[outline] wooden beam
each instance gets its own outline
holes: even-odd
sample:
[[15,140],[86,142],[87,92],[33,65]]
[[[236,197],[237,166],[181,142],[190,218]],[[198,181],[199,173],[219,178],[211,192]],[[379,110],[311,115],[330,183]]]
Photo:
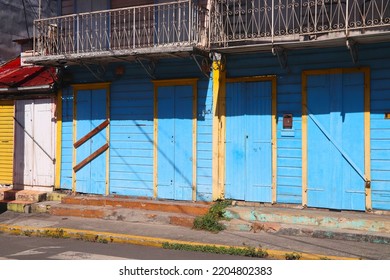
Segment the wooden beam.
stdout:
[[74,144],[74,148],[78,148],[79,147],[91,138],[101,131],[109,125],[109,120],[105,120],[105,121],[91,131],[75,143]]
[[77,165],[73,167],[74,172],[77,172],[93,160],[104,152],[109,148],[109,144],[107,143],[93,153],[78,164]]

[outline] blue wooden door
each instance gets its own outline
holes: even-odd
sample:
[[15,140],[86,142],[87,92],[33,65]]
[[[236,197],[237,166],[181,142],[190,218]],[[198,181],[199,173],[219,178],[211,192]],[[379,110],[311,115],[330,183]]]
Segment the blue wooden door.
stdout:
[[163,86],[158,88],[158,122],[157,167],[157,184],[158,198],[181,200],[192,200],[192,177],[193,173],[192,168],[192,149],[193,141],[192,137],[193,109],[193,91],[192,86]]
[[307,152],[308,162],[308,206],[336,209],[359,210],[365,210],[365,204],[364,157],[364,78],[363,73],[353,73],[349,74],[333,74],[309,76],[307,81],[308,137],[308,148]]
[[260,82],[227,83],[226,96],[226,169],[225,192],[225,198],[248,201],[271,202],[272,198],[272,127],[271,119],[272,109],[272,93],[271,82],[258,81]]
[[[79,90],[77,93],[77,108],[76,112],[77,120],[77,128],[76,130],[77,140],[81,139],[106,120],[106,90],[102,89],[96,90]],[[106,153],[102,153],[82,168],[76,173],[76,191],[82,193],[105,194],[106,188]],[[76,164],[78,164],[87,158],[97,150],[107,143],[106,133],[106,129],[105,128],[77,148]]]

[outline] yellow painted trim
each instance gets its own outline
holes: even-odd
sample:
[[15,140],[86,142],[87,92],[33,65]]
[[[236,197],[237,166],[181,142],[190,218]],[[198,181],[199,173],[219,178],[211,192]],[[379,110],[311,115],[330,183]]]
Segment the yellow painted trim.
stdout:
[[301,76],[302,84],[302,206],[306,207],[308,201],[307,197],[308,181],[307,173],[308,169],[307,163],[307,140],[308,142],[307,133],[307,120],[308,116],[307,107],[307,74],[303,71]]
[[153,85],[158,87],[163,86],[172,86],[189,85],[193,85],[197,83],[198,79],[199,78],[186,78],[184,79],[175,79],[157,80],[153,80],[152,83],[155,84]]
[[224,199],[225,193],[225,140],[226,136],[225,123],[226,118],[225,117],[226,108],[225,104],[226,90],[226,72],[224,68],[226,66],[220,61],[213,61],[213,121],[212,144],[212,200]]
[[101,89],[105,89],[109,90],[111,84],[110,82],[106,82],[104,83],[94,83],[76,84],[72,84],[73,89],[77,91],[80,90],[92,90]]
[[267,81],[272,81],[273,83],[274,79],[276,83],[276,76],[274,75],[267,75],[265,76],[258,76],[242,77],[226,78],[226,82],[228,83],[243,82],[250,82]]
[[[220,130],[219,133],[219,140],[218,145],[219,149],[218,153],[219,161],[218,165],[219,170],[218,172],[220,177],[219,180],[219,190],[221,198],[225,198],[225,186],[226,170],[225,166],[226,160],[226,149],[225,145],[226,139],[226,72],[223,67],[223,69],[220,75],[220,90],[218,100],[218,104],[219,108],[218,109],[220,122],[219,125]],[[225,65],[222,66],[225,67]]]
[[72,156],[72,191],[75,192],[76,192],[76,173],[73,169],[74,166],[76,166],[77,151],[73,144],[76,143],[77,139],[77,134],[76,136],[77,130],[77,97],[78,89],[77,91],[74,87],[73,89],[73,136],[73,142],[72,147],[73,151]]
[[111,95],[110,91],[110,87],[108,85],[106,92],[106,118],[109,122],[109,123],[106,128],[106,140],[108,145],[108,149],[106,151],[106,183],[105,181],[106,187],[106,195],[109,195],[110,193],[110,183],[109,185],[110,179],[110,114],[111,116],[110,107],[110,95]]
[[55,188],[58,189],[60,188],[61,173],[62,155],[62,102],[62,90],[59,90],[57,96],[56,114],[56,118],[57,122],[56,123],[56,164],[55,169],[56,167],[55,176]]
[[192,86],[193,90],[193,111],[192,134],[193,141],[192,148],[192,200],[196,202],[197,180],[197,90],[197,84],[198,78],[189,78],[185,79],[179,79],[157,80],[153,80],[152,82],[154,85],[154,143],[153,156],[154,160],[153,177],[153,195],[156,200],[158,193],[158,131],[158,88],[165,86],[180,86],[187,85]]
[[370,71],[369,68],[370,67],[358,67],[354,68],[334,68],[330,69],[310,70],[305,70],[301,72],[307,76],[310,75],[321,75],[338,74],[357,73],[361,72],[365,73]]
[[212,95],[213,99],[212,108],[213,117],[212,132],[212,200],[214,201],[221,197],[221,193],[219,187],[219,144],[218,146],[219,140],[219,120],[218,103],[219,89],[220,81],[219,83],[220,75],[220,70],[219,68],[220,62],[214,61],[212,67],[212,88],[213,90]]
[[272,203],[276,203],[277,201],[277,123],[278,119],[277,112],[277,80],[276,76],[272,77],[271,76],[272,88],[272,140],[271,138],[272,144]]
[[157,197],[157,186],[158,166],[158,152],[157,148],[158,138],[158,87],[155,83],[154,88],[154,133],[153,154],[153,162],[154,160],[153,169],[153,196],[155,200]]
[[[364,170],[366,178],[371,183],[371,153],[370,138],[371,140],[370,131],[371,131],[370,126],[370,101],[371,95],[370,91],[371,85],[370,69],[366,68],[364,71],[365,77],[364,76],[365,81],[364,96],[364,128],[365,134],[364,132],[365,137],[364,141],[365,151],[364,166],[365,164]],[[365,188],[366,194],[366,210],[371,212],[372,208],[372,195],[371,186]]]
[[[364,171],[366,179],[370,182],[371,180],[371,167],[370,138],[370,67],[357,67],[355,68],[336,68],[320,70],[308,70],[302,71],[302,190],[302,203],[305,207],[307,204],[307,176],[308,172],[307,163],[307,108],[306,110],[307,102],[307,76],[312,75],[341,74],[356,73],[360,72],[364,74]],[[365,188],[366,196],[366,210],[370,211],[372,208],[372,198],[370,186]]]
[[197,200],[197,103],[198,97],[197,99],[198,92],[197,83],[193,83],[193,120],[192,129],[193,127],[192,136],[192,167],[192,200],[195,201]]

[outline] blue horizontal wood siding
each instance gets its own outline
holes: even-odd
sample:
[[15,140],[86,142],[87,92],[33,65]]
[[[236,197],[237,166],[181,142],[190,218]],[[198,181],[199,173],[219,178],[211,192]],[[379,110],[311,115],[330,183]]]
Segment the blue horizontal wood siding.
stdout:
[[[111,194],[149,197],[153,197],[153,155],[154,125],[153,121],[154,113],[154,89],[152,81],[140,64],[136,63],[114,63],[104,67],[91,65],[87,68],[78,66],[72,66],[67,69],[73,79],[72,83],[77,84],[107,82],[111,82],[110,91],[110,110],[111,114],[110,129],[110,178],[109,185]],[[155,75],[157,79],[167,79],[198,78],[197,121],[197,200],[204,201],[211,201],[212,195],[212,80],[207,78],[201,73],[193,59],[168,59],[159,61],[157,65]],[[72,159],[73,143],[72,128],[73,114],[73,89],[69,86],[63,89],[63,124],[62,149],[61,187],[65,189],[72,189]],[[125,74],[120,77],[114,75],[117,65],[125,66]]]
[[72,189],[72,164],[73,142],[73,91],[71,87],[67,87],[62,89],[62,139],[61,167],[61,171],[60,184],[61,188],[66,189]]
[[153,90],[153,86],[149,79],[136,80],[129,79],[119,81],[111,84],[111,105],[110,140],[110,193],[114,194],[123,195],[149,197],[153,197]]
[[372,192],[372,205],[374,209],[390,210],[390,123],[390,119],[385,119],[385,113],[390,113],[390,54],[386,51],[377,50],[378,55],[370,54],[372,60],[371,73],[371,174],[372,182],[371,186]]
[[198,81],[198,95],[197,114],[198,112],[197,121],[197,201],[212,201],[212,128],[212,121],[213,117],[212,110],[212,80],[203,78]]
[[[227,55],[227,77],[243,77],[273,75],[277,75],[277,202],[300,204],[302,200],[302,126],[301,119],[302,111],[301,94],[302,88],[301,74],[303,70],[311,70],[337,68],[369,67],[371,72],[371,145],[372,205],[374,209],[390,210],[390,151],[390,119],[383,118],[386,112],[390,113],[390,59],[390,43],[359,45],[359,60],[355,65],[348,50],[346,47],[319,49],[311,49],[288,51],[286,69],[281,68],[277,58],[270,53],[244,54]],[[282,125],[282,118],[285,113],[291,113],[293,117],[293,133],[285,134]]]

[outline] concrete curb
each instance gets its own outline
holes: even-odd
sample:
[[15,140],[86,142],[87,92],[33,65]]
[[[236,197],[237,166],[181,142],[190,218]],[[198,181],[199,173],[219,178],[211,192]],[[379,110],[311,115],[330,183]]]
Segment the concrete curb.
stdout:
[[343,231],[344,232],[340,232],[329,230],[325,230],[321,229],[317,230],[311,230],[299,228],[282,228],[277,232],[273,234],[292,236],[306,236],[314,238],[330,239],[361,242],[366,242],[380,244],[390,244],[390,236],[382,236],[379,234],[359,233]]
[[[117,243],[138,245],[156,247],[162,248],[164,243],[189,245],[196,246],[210,246],[230,248],[246,248],[242,246],[233,246],[217,244],[213,244],[185,241],[161,238],[142,236],[122,234],[106,232],[73,229],[65,228],[55,228],[45,227],[41,228],[35,227],[0,224],[0,232],[15,235],[44,237],[61,238],[69,238],[93,242],[106,243]],[[326,255],[311,254],[298,252],[272,250],[264,249],[268,254],[271,259],[286,260],[286,255],[299,254],[299,260],[357,260],[357,258],[350,258]]]

